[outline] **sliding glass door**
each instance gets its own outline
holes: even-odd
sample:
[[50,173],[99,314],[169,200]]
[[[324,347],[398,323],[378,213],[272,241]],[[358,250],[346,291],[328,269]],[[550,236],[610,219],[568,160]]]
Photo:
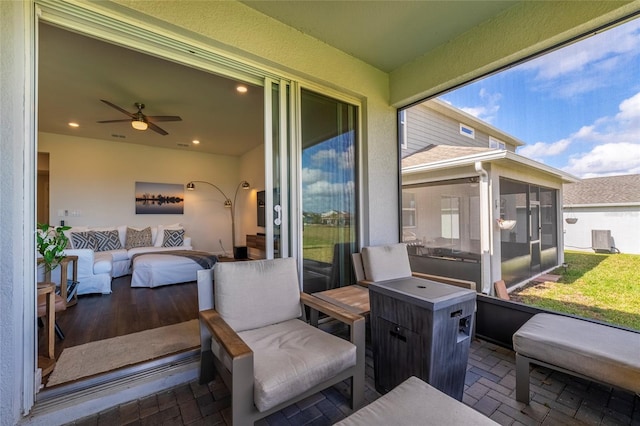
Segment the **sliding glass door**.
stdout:
[[357,238],[357,186],[356,154],[358,134],[358,107],[351,104],[303,89],[300,95],[301,125],[301,174],[303,282],[303,291],[310,293],[321,291],[354,283],[350,255],[355,251]]

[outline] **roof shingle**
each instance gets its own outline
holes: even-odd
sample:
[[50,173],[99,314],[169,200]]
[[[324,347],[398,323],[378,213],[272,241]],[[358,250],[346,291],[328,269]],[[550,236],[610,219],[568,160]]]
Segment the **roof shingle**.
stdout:
[[640,203],[640,174],[635,174],[631,175],[623,175],[583,179],[579,182],[570,184],[565,184],[563,188],[564,192],[564,205],[601,204]]

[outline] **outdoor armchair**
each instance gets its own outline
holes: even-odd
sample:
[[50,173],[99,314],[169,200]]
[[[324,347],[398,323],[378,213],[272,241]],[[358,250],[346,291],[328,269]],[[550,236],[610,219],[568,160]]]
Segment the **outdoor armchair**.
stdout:
[[[249,425],[285,407],[346,379],[351,378],[351,407],[357,409],[362,405],[364,392],[365,319],[356,315],[301,292],[295,258],[217,263],[214,268],[215,285],[212,285],[212,271],[199,271],[198,286],[202,347],[201,382],[211,381],[215,369],[230,390],[232,397],[232,423],[238,425]],[[324,332],[299,319],[303,313],[302,304],[346,323],[350,326],[350,341]]]

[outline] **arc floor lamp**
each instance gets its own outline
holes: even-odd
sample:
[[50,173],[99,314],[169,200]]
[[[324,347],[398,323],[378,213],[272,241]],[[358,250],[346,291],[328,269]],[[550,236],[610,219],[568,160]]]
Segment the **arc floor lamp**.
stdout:
[[246,246],[236,246],[235,229],[235,208],[238,192],[241,188],[245,190],[250,188],[250,184],[245,180],[241,181],[237,186],[235,190],[233,201],[215,184],[205,181],[194,180],[186,184],[186,189],[192,191],[196,188],[195,183],[202,183],[211,186],[221,193],[225,200],[223,206],[230,209],[233,251],[235,259],[243,259],[247,258],[247,250]]

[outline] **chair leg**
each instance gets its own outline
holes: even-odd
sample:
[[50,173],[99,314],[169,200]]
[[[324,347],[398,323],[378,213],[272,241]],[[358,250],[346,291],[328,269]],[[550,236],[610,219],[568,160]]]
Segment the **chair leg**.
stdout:
[[525,404],[529,404],[530,398],[530,364],[529,359],[517,353],[516,354],[516,400]]
[[65,338],[65,336],[58,324],[55,322],[54,326],[56,335],[57,335],[60,340],[64,340]]

